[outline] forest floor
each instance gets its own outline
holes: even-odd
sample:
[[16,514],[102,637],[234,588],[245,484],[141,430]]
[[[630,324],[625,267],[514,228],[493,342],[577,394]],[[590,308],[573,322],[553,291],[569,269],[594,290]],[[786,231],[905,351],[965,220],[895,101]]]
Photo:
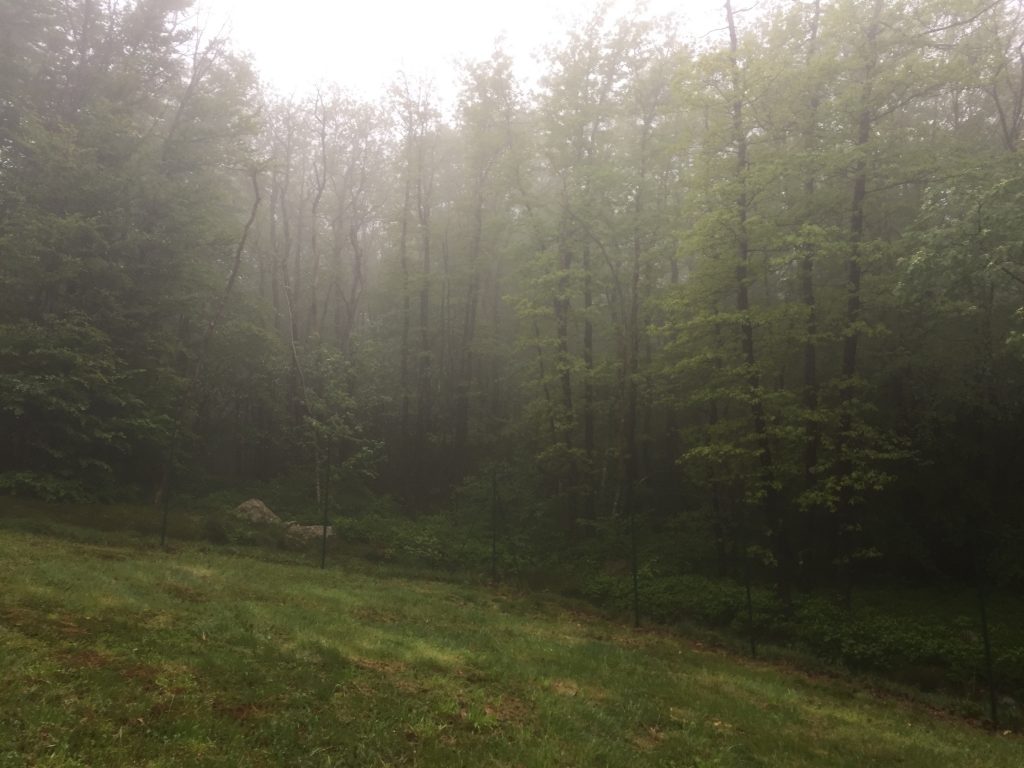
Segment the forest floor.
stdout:
[[989,731],[909,701],[881,695],[843,676],[816,676],[775,664],[753,662],[668,632],[629,629],[564,600],[494,587],[461,585],[352,568],[315,569],[304,559],[189,545],[165,551],[137,542],[87,541],[0,527],[0,766],[795,766],[963,766],[1019,768],[1024,762],[1024,739]]

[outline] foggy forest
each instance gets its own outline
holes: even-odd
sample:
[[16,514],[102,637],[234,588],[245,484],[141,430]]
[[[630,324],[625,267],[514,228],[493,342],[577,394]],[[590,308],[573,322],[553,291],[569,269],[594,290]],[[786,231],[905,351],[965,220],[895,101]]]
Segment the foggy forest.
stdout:
[[[742,9],[731,0],[713,7],[715,33],[689,36],[669,19],[592,7],[540,54],[538,76],[524,79],[499,40],[489,57],[461,62],[446,84],[403,70],[378,95],[360,96],[329,80],[287,97],[264,83],[257,59],[198,23],[191,0],[0,0],[0,578],[0,653],[22,669],[0,686],[0,765],[896,765],[1020,766],[1024,761],[1024,604],[1024,6],[1015,0],[783,0]],[[530,622],[535,599],[554,600],[537,621],[593,621],[661,664],[667,642],[717,649],[732,674],[853,676],[879,695],[873,737],[797,718],[783,727],[688,693],[685,718],[660,699],[669,670],[636,672],[638,704],[621,699],[632,675],[587,684],[600,659],[588,634],[569,671],[553,672],[524,645],[476,658],[501,635],[494,615],[467,614],[441,645],[464,660],[430,683],[421,647],[437,624],[506,600]],[[265,632],[258,610],[226,623],[218,640],[214,607],[302,605],[363,589],[365,622],[339,603],[309,608],[336,632],[393,631],[394,659],[344,648],[309,664],[350,676],[390,675],[405,709],[390,710],[368,692],[343,737],[302,661],[259,662]],[[258,699],[209,704],[235,674],[154,647],[148,618],[167,610],[166,632],[253,655]],[[156,670],[148,689],[120,668],[137,644]],[[47,668],[39,643],[106,660]],[[54,703],[52,685],[109,693],[102,703]],[[929,728],[899,742],[887,729],[920,717]],[[166,709],[103,715],[151,697]],[[254,573],[274,598],[242,597]],[[430,601],[440,601],[421,631],[410,629]],[[604,721],[631,730],[599,743]],[[820,728],[823,753],[801,752]],[[242,501],[274,520],[237,514]],[[88,623],[122,615],[118,630]],[[303,648],[300,633],[273,653]],[[527,676],[497,662],[518,657]]]

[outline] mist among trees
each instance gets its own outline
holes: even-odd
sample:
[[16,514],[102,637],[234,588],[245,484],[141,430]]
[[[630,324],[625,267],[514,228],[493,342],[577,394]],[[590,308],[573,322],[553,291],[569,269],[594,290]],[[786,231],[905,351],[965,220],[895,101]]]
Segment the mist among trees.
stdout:
[[860,586],[899,583],[1020,587],[1024,578],[1024,217],[1024,10],[1017,2],[848,0],[781,2],[752,16],[724,2],[721,34],[697,41],[675,37],[671,25],[594,15],[547,52],[539,85],[521,86],[504,51],[460,69],[455,108],[442,110],[435,86],[407,72],[376,100],[362,101],[333,86],[291,101],[262,90],[252,64],[216,38],[197,35],[187,1],[4,0],[0,13],[0,490],[63,502],[142,500],[170,513],[212,492],[277,493],[309,520],[398,518],[433,532],[434,545],[503,576],[570,570],[594,581],[628,570],[632,586],[659,575],[698,574],[769,587],[785,611],[799,594],[824,590],[846,603]]

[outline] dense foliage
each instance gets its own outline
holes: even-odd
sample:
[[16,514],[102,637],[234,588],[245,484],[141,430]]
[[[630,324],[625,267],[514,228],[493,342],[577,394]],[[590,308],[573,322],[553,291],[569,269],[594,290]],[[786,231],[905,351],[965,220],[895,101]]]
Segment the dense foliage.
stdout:
[[226,488],[273,491],[313,520],[320,509],[368,522],[347,533],[372,537],[378,529],[440,561],[452,553],[508,571],[585,569],[595,590],[626,561],[635,573],[739,576],[773,586],[785,607],[799,590],[825,586],[842,591],[880,579],[1021,584],[1024,436],[1024,165],[1024,17],[1016,2],[845,0],[779,3],[754,19],[724,8],[722,39],[680,42],[665,24],[593,16],[548,53],[545,78],[531,91],[518,85],[506,54],[464,66],[458,103],[446,114],[429,85],[404,76],[375,104],[330,89],[291,102],[261,92],[247,62],[197,31],[187,0],[4,0],[0,7],[0,483],[6,492],[56,499],[198,496]]

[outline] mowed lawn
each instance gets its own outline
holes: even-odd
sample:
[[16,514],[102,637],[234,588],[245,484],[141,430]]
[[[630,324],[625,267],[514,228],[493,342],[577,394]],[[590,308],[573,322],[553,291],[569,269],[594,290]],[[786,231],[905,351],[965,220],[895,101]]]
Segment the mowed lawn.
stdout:
[[879,698],[841,679],[820,679],[712,651],[669,633],[633,631],[558,601],[497,589],[370,575],[354,569],[327,569],[206,549],[159,550],[82,543],[0,530],[0,766],[845,766],[1024,767],[1024,742],[1014,736],[999,736],[915,705]]

